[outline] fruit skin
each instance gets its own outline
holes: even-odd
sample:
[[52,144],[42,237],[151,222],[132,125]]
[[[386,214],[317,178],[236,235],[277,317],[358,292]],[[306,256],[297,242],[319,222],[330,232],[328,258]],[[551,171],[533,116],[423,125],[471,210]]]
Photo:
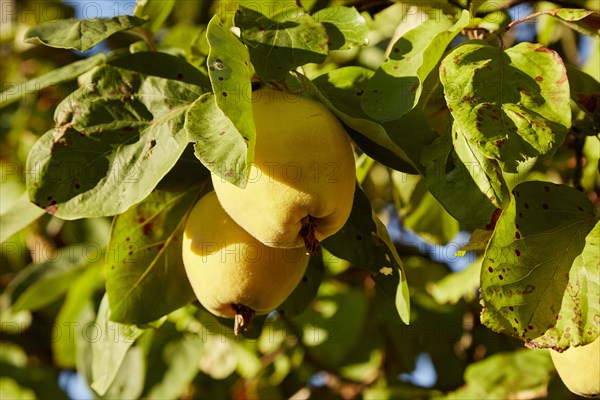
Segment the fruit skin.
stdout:
[[308,264],[309,258],[302,249],[278,249],[270,248],[259,242],[233,221],[222,208],[214,192],[210,192],[199,200],[192,210],[187,219],[183,237],[182,251],[183,261],[188,278],[199,301],[207,310],[217,316],[233,318],[239,313],[236,307],[242,305],[260,314],[266,314],[281,304],[290,294],[301,280]]
[[595,341],[587,345],[570,348],[561,353],[550,349],[551,357],[555,367],[564,383],[570,391],[581,396],[590,397],[600,397],[600,336]]
[[301,230],[309,215],[314,228],[314,236],[318,242],[340,230],[350,216],[355,188],[355,163],[353,150],[344,128],[334,115],[323,105],[298,95],[267,89],[260,89],[252,93],[254,119],[257,133],[254,157],[246,187],[242,189],[213,174],[212,179],[214,188],[223,207],[236,222],[261,242],[273,247],[289,248],[302,246],[305,242]]

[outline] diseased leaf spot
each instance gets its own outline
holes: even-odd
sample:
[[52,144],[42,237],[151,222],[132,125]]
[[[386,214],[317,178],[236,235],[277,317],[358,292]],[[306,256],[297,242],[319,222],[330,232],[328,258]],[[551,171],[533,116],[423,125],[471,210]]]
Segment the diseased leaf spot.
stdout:
[[542,207],[544,210],[548,210],[549,209],[549,205],[547,204],[543,204]]
[[500,274],[499,277],[500,280],[503,280],[504,279],[503,275]]
[[543,77],[539,76],[536,76],[535,79],[537,82],[541,82],[543,81]]
[[227,93],[226,92],[222,92],[222,96],[225,97],[227,97]]
[[533,330],[535,328],[531,325],[529,325],[528,328],[529,330]]
[[302,282],[307,282],[308,280],[306,276],[305,276],[302,278]]
[[490,273],[493,273],[493,268],[490,266],[489,265],[488,270]]
[[529,207],[528,203],[524,203],[524,205],[525,209],[529,209]]
[[517,318],[514,318],[514,322],[517,324],[519,324],[519,322]]
[[160,251],[163,249],[164,245],[164,243],[161,243],[157,245],[157,250]]
[[139,218],[138,216],[137,222],[141,224],[143,224],[145,222],[145,218],[141,216]]
[[521,254],[520,250],[516,249],[515,252],[515,254],[518,258]]
[[544,186],[544,191],[547,192],[549,192],[550,191],[550,187],[547,185]]
[[393,50],[393,52],[397,54],[397,52],[398,54],[400,50],[399,49],[399,48],[395,47]]
[[519,232],[515,232],[515,237],[516,239],[520,239],[521,237],[520,233]]
[[578,210],[583,212],[584,211],[583,207],[579,206],[578,207],[577,206]]
[[513,306],[509,306],[509,310],[512,311],[514,311],[514,307]]
[[361,96],[364,92],[364,90],[361,90],[355,94],[358,96]]
[[359,234],[357,234],[356,237],[357,240],[362,240],[362,236]]
[[182,73],[177,73],[177,79],[182,80],[184,76]]

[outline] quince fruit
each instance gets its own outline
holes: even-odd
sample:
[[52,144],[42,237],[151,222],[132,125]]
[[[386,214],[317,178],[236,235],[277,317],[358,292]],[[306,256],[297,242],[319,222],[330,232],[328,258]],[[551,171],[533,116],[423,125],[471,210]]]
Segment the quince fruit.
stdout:
[[571,347],[561,353],[554,350],[550,350],[551,357],[555,367],[564,383],[570,391],[581,396],[590,397],[600,397],[600,337],[593,342],[586,345],[575,347]]
[[300,281],[307,267],[309,258],[301,248],[286,249],[269,247],[255,239],[230,218],[220,205],[215,193],[211,192],[199,200],[187,218],[183,236],[182,255],[186,273],[196,296],[202,305],[214,315],[235,319],[234,330],[236,336],[242,328],[248,329],[255,314],[265,314],[275,309],[288,297]]
[[343,127],[336,117],[323,105],[301,96],[268,89],[260,89],[252,93],[254,123],[256,127],[256,142],[253,162],[245,189],[238,187],[213,174],[212,182],[220,202],[228,214],[244,229],[261,242],[272,247],[291,248],[305,246],[310,254],[316,254],[321,240],[338,232],[346,222],[351,212],[355,187],[355,158],[350,141]]

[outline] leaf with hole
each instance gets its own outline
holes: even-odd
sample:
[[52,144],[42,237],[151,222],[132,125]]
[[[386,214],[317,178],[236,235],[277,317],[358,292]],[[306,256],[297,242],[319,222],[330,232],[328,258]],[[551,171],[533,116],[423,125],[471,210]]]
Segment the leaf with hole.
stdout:
[[[250,61],[248,51],[242,43],[228,30],[223,25],[218,16],[214,16],[208,24],[206,35],[210,51],[207,59],[208,71],[214,95],[199,98],[186,118],[186,127],[189,139],[195,141],[199,137],[210,140],[212,144],[220,143],[216,149],[201,142],[195,148],[198,157],[210,170],[229,182],[241,187],[245,187],[249,166],[253,162],[256,132],[252,114],[252,89],[250,79]],[[219,126],[228,126],[223,129],[215,129],[212,123],[207,124],[205,118],[220,120]],[[225,154],[224,146],[234,144],[235,149],[230,156]],[[200,155],[200,151],[210,151],[211,161]],[[235,162],[223,164],[223,158],[235,158]],[[220,140],[221,132],[229,132],[225,140]],[[206,101],[216,104],[217,108],[213,106]],[[207,111],[210,116],[201,115]],[[227,174],[231,169],[234,174]],[[216,160],[219,164],[215,165]]]
[[600,266],[600,224],[594,214],[594,207],[584,194],[566,185],[558,185],[548,182],[532,181],[520,184],[513,189],[511,202],[501,215],[484,257],[481,277],[483,310],[481,317],[483,323],[493,330],[511,335],[522,340],[530,347],[565,349],[571,345],[582,345],[590,342],[600,333],[597,318],[600,313],[599,303],[591,300],[600,296],[600,281],[598,273]]

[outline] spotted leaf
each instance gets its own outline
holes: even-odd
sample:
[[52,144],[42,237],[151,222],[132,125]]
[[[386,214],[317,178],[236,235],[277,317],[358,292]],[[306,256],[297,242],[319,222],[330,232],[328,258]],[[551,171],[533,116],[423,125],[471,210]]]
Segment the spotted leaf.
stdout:
[[494,330],[512,335],[522,340],[530,347],[565,349],[572,345],[582,345],[593,341],[600,331],[600,310],[598,300],[600,293],[600,261],[599,252],[600,224],[594,214],[594,207],[584,194],[568,186],[536,181],[522,183],[514,188],[511,202],[499,218],[494,233],[486,250],[481,271],[482,303],[484,307],[481,318],[484,324]]
[[565,66],[557,53],[538,44],[521,43],[505,51],[483,43],[471,41],[458,47],[445,57],[440,66],[440,76],[448,106],[460,130],[466,137],[486,157],[498,160],[503,170],[516,173],[519,163],[538,156],[550,154],[563,142],[571,122],[569,85]]

